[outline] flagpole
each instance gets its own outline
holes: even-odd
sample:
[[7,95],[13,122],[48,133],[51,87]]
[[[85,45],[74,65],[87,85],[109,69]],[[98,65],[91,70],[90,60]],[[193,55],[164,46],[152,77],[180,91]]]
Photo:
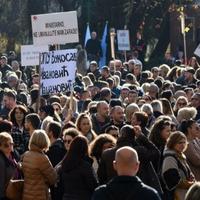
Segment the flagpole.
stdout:
[[183,39],[184,49],[184,60],[185,60],[184,64],[187,64],[187,50],[186,39],[185,24],[185,18],[184,9],[185,8],[181,7],[181,13],[180,11],[181,15],[180,14],[181,22],[181,31],[183,35]]
[[127,62],[127,51],[125,49],[124,54],[125,62]]
[[111,48],[111,56],[114,61],[115,59],[115,47],[114,43],[115,37],[116,36],[115,29],[113,28],[110,29],[110,34]]

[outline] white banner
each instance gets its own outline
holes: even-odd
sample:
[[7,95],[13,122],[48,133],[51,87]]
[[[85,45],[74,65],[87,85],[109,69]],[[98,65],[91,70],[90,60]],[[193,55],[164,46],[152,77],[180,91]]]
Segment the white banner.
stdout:
[[130,49],[130,43],[129,34],[129,30],[117,30],[117,38],[118,46],[118,50],[127,51],[131,50]]
[[194,53],[196,55],[199,57],[200,57],[200,43],[195,50]]
[[45,52],[49,51],[48,46],[49,45],[42,46],[26,45],[22,45],[21,48],[21,64],[22,66],[26,66],[39,65],[39,53],[44,52]]
[[65,92],[71,90],[75,79],[76,65],[76,58],[77,50],[75,49],[69,49],[67,50],[62,50],[56,51],[44,52],[40,54],[40,94],[42,95],[58,93]]
[[33,44],[36,45],[44,45],[44,44],[48,45],[55,44],[59,44],[74,43],[79,42],[78,28],[77,15],[76,11],[73,11],[69,12],[53,13],[49,14],[33,15],[31,16],[32,26]]

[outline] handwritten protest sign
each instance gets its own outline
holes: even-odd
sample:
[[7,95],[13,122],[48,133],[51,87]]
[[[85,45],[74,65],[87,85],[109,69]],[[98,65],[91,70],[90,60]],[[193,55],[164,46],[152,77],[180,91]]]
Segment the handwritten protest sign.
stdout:
[[73,83],[75,79],[76,63],[76,58],[77,50],[75,49],[70,49],[66,50],[62,50],[56,51],[44,52],[40,54],[40,94],[43,95],[58,93],[65,92],[71,90]]
[[32,29],[33,41],[34,45],[44,45],[44,44],[48,45],[55,44],[59,44],[74,43],[79,41],[78,30],[77,15],[76,11],[73,11],[69,12],[65,12],[46,14],[36,15],[32,15],[31,17],[32,25]]
[[126,51],[130,50],[130,43],[129,34],[129,30],[117,30],[117,38],[118,46],[118,50]]
[[48,51],[48,45],[42,46],[26,45],[22,45],[21,48],[21,62],[22,66],[28,66],[35,65],[39,65],[39,53]]

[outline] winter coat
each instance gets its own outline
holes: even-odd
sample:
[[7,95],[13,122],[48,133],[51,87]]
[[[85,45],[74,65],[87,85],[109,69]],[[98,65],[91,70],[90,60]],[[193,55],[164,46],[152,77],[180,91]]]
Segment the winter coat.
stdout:
[[5,155],[1,150],[0,152],[0,200],[4,199],[5,197],[5,193],[6,187],[8,184],[10,179],[14,176],[15,170],[15,168],[13,164]]
[[187,160],[188,163],[194,175],[196,180],[199,181],[200,181],[200,139],[197,138],[189,142],[188,148],[187,149],[185,153]]
[[155,171],[151,162],[152,161],[157,160],[155,159],[159,160],[160,158],[159,150],[147,139],[145,135],[140,135],[135,142],[136,143],[125,141],[121,143],[117,142],[117,147],[112,148],[104,151],[100,162],[99,167],[97,172],[100,184],[104,184],[108,182],[113,177],[117,176],[117,174],[113,167],[113,161],[115,158],[115,152],[116,152],[118,148],[125,146],[130,146],[134,148],[137,152],[139,157],[140,163],[140,168],[137,175],[139,176],[144,183],[155,188],[156,189],[161,193],[161,188],[158,177]]
[[167,198],[170,200],[174,199],[175,195],[176,196],[180,197],[178,199],[180,200],[184,200],[185,195],[187,191],[191,185],[190,184],[191,181],[194,180],[194,176],[191,171],[186,161],[186,158],[184,154],[181,155],[176,153],[174,150],[165,149],[164,154],[164,158],[162,166],[162,175],[163,181],[168,192],[168,196],[171,196]]
[[63,196],[63,200],[90,200],[95,188],[97,187],[97,180],[93,169],[91,165],[88,161],[82,160],[78,167],[75,168],[68,171],[62,171],[61,169],[61,179],[63,187],[63,191],[64,195]]
[[62,160],[66,153],[66,149],[65,149],[63,141],[61,139],[57,139],[49,148],[49,149],[46,154],[47,154],[48,157],[51,162],[51,163],[53,166],[54,167]]
[[147,200],[145,199],[152,200],[160,200],[160,198],[157,191],[150,187],[144,184],[138,177],[134,176],[117,176],[110,181],[105,185],[98,187],[95,191],[93,195],[92,200],[123,200],[121,199],[128,200],[132,200],[130,199],[139,200]]
[[54,169],[48,158],[41,149],[34,145],[31,145],[31,146],[30,150],[25,153],[23,159],[22,165],[22,169],[24,174],[24,183],[23,200],[48,200],[49,198],[49,186],[55,184],[57,177],[56,171]]

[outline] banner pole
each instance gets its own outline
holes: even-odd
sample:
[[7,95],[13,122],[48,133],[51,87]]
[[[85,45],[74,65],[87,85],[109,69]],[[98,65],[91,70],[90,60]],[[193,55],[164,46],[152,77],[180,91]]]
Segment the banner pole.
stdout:
[[40,114],[39,113],[40,103],[41,95],[40,97],[40,92],[41,86],[40,88],[41,80],[41,53],[39,53],[39,69],[38,67],[39,73],[39,85],[38,96],[36,104],[36,113]]
[[125,62],[127,62],[127,51],[125,50],[124,52]]

